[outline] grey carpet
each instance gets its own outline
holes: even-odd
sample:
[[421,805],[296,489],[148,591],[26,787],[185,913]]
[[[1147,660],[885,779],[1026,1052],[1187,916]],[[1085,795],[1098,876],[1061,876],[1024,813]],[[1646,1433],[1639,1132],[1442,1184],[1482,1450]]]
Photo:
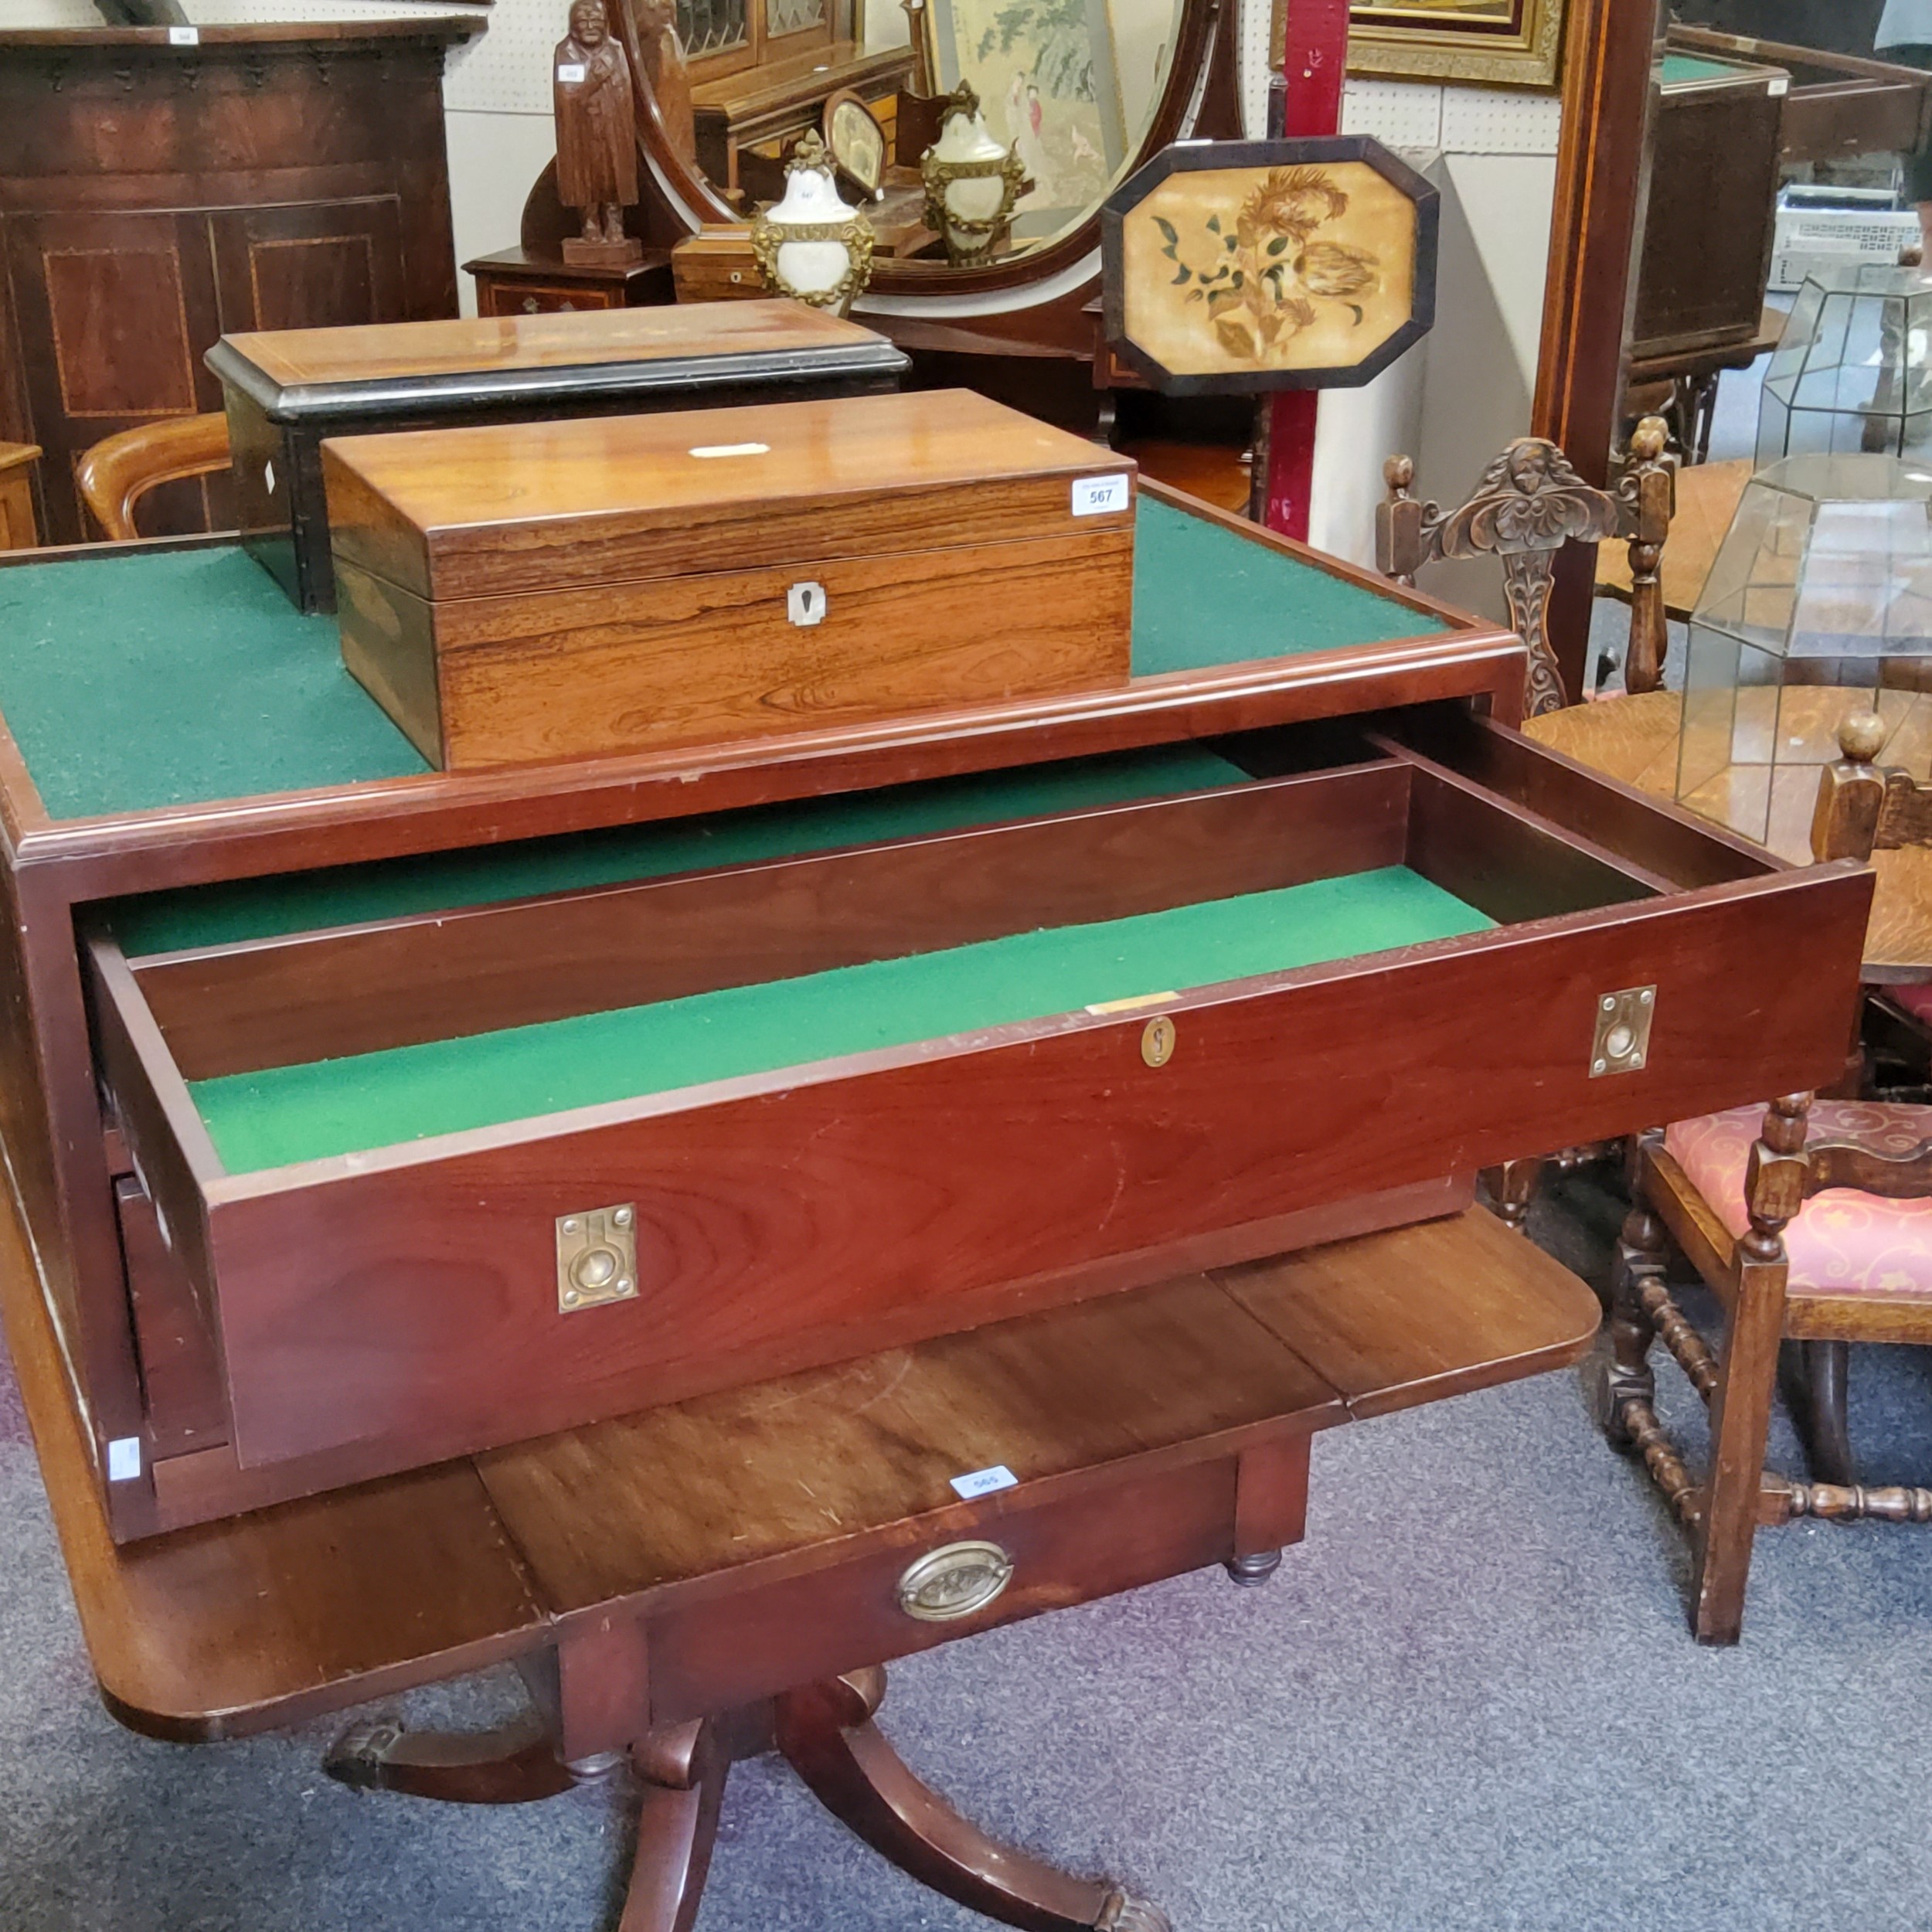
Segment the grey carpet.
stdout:
[[[1932,1838],[1923,1828],[1932,1772],[1932,1530],[1815,1526],[1763,1538],[1743,1646],[1704,1652],[1685,1634],[1682,1545],[1635,1469],[1608,1449],[1587,1418],[1584,1376],[1571,1371],[1318,1437],[1309,1536],[1266,1588],[1238,1591],[1216,1570],[965,1641],[894,1669],[886,1726],[910,1760],[978,1820],[1077,1869],[1111,1872],[1162,1900],[1184,1932],[1502,1932],[1641,1926],[1662,1932],[1903,1932],[1932,1924]],[[595,1932],[614,1923],[628,1809],[604,1791],[492,1812],[345,1791],[317,1769],[332,1726],[246,1743],[189,1749],[149,1743],[119,1730],[94,1699],[29,1447],[12,1400],[0,1400],[0,1927],[80,1932]],[[966,1932],[985,1923],[923,1892],[845,1835],[777,1765],[736,1770],[699,1932]],[[1917,1352],[1868,1349],[1854,1364],[1854,1424],[1879,1478],[1932,1471],[1932,1376]],[[1591,1273],[1600,1270],[1614,1205],[1585,1182],[1538,1211],[1539,1238]],[[514,1702],[514,1679],[498,1673],[406,1700],[415,1721],[485,1722]],[[1695,1396],[1669,1374],[1662,1403],[1695,1444]]]

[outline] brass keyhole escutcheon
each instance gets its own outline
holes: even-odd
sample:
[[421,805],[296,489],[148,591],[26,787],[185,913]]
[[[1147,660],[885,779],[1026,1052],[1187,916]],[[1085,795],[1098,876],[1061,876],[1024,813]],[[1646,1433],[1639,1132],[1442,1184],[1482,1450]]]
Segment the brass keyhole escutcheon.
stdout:
[[1158,1069],[1165,1066],[1172,1056],[1177,1041],[1177,1031],[1174,1021],[1165,1015],[1149,1020],[1144,1027],[1141,1043],[1141,1056],[1148,1067]]

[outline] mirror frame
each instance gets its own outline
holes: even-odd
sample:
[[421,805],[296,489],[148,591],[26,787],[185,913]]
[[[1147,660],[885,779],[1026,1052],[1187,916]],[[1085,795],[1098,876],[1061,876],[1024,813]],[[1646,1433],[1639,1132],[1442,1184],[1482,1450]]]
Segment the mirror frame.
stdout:
[[[1239,0],[1184,0],[1173,60],[1146,133],[1120,178],[1124,181],[1162,148],[1198,132],[1215,138],[1238,138],[1241,133],[1238,74]],[[1042,245],[984,265],[956,267],[943,261],[903,261],[875,256],[869,295],[951,297],[999,292],[1048,280],[1098,253],[1102,204],[1097,202],[1076,225]],[[665,135],[655,97],[640,87],[637,115],[642,154],[658,193],[692,231],[705,224],[744,224],[745,217],[721,196],[696,164],[674,150]],[[617,28],[634,75],[648,72],[631,0],[613,0]]]

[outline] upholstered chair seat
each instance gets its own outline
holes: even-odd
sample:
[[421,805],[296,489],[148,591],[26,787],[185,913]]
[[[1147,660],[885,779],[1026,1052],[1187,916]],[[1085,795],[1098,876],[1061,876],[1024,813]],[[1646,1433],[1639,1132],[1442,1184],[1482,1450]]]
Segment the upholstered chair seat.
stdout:
[[[1889,1199],[1839,1187],[1809,1199],[1784,1231],[1790,1270],[1787,1294],[1809,1290],[1932,1297],[1932,1199]],[[1733,1236],[1743,1235],[1750,1224],[1744,1195],[1747,1162],[1764,1119],[1762,1107],[1748,1107],[1675,1124],[1665,1133],[1665,1148]],[[1808,1118],[1812,1134],[1823,1139],[1855,1138],[1869,1148],[1895,1157],[1906,1156],[1932,1136],[1932,1106],[1821,1100],[1813,1103]]]

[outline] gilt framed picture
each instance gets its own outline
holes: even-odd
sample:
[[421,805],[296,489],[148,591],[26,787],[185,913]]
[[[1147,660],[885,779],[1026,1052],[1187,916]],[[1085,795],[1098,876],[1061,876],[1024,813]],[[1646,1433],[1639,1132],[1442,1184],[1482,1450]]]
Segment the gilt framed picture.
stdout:
[[1352,73],[1393,78],[1551,88],[1557,85],[1566,0],[1352,0],[1348,66]]
[[1428,332],[1434,312],[1439,199],[1434,185],[1368,136],[1338,136],[1265,141],[1181,143],[1158,153],[1103,204],[1101,233],[1103,319],[1109,347],[1159,392],[1176,396],[1360,386],[1386,368]]

